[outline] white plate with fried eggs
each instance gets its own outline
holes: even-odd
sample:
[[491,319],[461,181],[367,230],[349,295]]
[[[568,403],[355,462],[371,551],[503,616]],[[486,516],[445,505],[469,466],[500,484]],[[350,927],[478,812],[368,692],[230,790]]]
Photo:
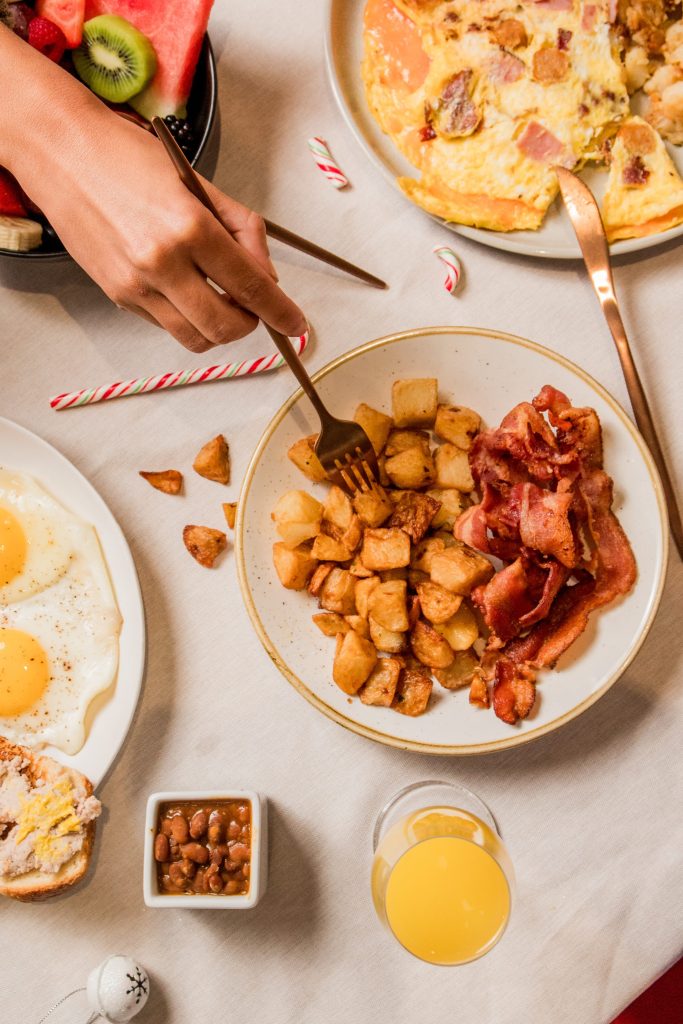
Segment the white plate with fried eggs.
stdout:
[[141,690],[145,660],[145,632],[144,609],[136,570],[125,536],[104,501],[78,470],[52,446],[13,422],[0,417],[0,734],[13,742],[35,748],[86,774],[96,786],[111,766],[128,732]]

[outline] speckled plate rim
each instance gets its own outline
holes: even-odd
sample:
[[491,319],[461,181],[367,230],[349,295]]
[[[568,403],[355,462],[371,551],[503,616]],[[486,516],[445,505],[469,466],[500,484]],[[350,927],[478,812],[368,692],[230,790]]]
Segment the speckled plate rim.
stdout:
[[655,588],[648,616],[629,649],[601,688],[558,717],[534,730],[487,742],[472,744],[435,744],[403,739],[372,729],[342,714],[309,689],[289,666],[270,639],[259,614],[248,582],[244,548],[245,510],[252,482],[262,455],[276,429],[290,411],[303,397],[303,390],[297,389],[283,405],[267,426],[249,462],[239,496],[235,529],[235,551],[239,584],[247,611],[257,635],[272,662],[295,689],[319,711],[348,730],[384,745],[419,753],[446,756],[469,756],[497,751],[525,744],[557,729],[576,718],[600,699],[622,675],[637,655],[649,632],[659,607],[664,586],[669,550],[668,520],[664,495],[658,473],[646,444],[620,404],[598,381],[572,361],[540,344],[521,337],[493,329],[470,327],[437,326],[413,329],[384,336],[366,343],[335,359],[311,376],[316,384],[339,367],[374,349],[419,337],[439,335],[479,336],[526,348],[557,363],[575,374],[606,402],[632,437],[648,470],[657,503],[662,543]]
[[[579,244],[571,235],[568,242],[557,241],[548,233],[546,221],[536,232],[501,232],[449,222],[425,211],[405,195],[396,181],[400,173],[397,169],[401,156],[387,137],[384,146],[375,145],[364,129],[343,86],[338,69],[334,33],[335,19],[341,0],[326,0],[326,11],[324,40],[326,69],[332,92],[346,125],[370,161],[405,201],[448,230],[491,248],[525,257],[551,259],[582,260]],[[612,256],[629,255],[663,245],[683,236],[683,223],[660,233],[617,241],[609,245]],[[344,13],[348,11],[349,0],[344,0]],[[365,0],[352,0],[358,4]],[[343,51],[341,59],[346,58]],[[567,215],[562,211],[563,219]]]

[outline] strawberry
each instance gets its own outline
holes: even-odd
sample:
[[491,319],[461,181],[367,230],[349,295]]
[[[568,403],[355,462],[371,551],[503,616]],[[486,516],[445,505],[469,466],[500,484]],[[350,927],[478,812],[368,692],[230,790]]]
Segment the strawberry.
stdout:
[[26,217],[28,213],[23,201],[23,195],[19,185],[11,174],[2,168],[0,168],[0,215]]
[[35,12],[38,16],[46,18],[59,26],[65,34],[68,48],[74,48],[80,45],[82,37],[83,26],[85,15],[85,0],[36,0]]
[[55,24],[47,19],[40,17],[34,17],[28,25],[28,43],[55,63],[60,61],[67,46],[67,42],[63,31]]

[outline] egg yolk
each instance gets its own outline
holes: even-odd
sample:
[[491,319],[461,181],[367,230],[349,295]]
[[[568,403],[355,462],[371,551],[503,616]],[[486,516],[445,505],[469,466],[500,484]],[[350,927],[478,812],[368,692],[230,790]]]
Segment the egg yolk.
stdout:
[[0,716],[8,716],[17,715],[31,708],[42,695],[49,681],[49,670],[47,656],[41,644],[31,635],[19,630],[6,628],[0,630]]
[[22,572],[25,563],[27,546],[25,534],[19,521],[9,509],[0,506],[0,586],[4,586]]

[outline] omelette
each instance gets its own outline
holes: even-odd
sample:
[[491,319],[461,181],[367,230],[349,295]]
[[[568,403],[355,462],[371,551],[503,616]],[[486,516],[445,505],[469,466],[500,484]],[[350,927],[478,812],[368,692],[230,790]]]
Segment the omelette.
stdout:
[[[419,0],[368,0],[365,10],[363,78],[369,106],[379,125],[420,174],[399,179],[400,188],[423,209],[448,221],[501,231],[539,228],[558,191],[556,165],[578,170],[588,162],[613,163],[605,212],[613,239],[651,233],[683,222],[682,183],[657,133],[630,117],[629,83],[624,64],[623,41],[610,22],[611,4],[604,0]],[[630,186],[619,178],[625,144],[618,131],[629,123],[645,140],[645,131],[655,137],[654,149],[642,157],[652,164],[645,183]]]

